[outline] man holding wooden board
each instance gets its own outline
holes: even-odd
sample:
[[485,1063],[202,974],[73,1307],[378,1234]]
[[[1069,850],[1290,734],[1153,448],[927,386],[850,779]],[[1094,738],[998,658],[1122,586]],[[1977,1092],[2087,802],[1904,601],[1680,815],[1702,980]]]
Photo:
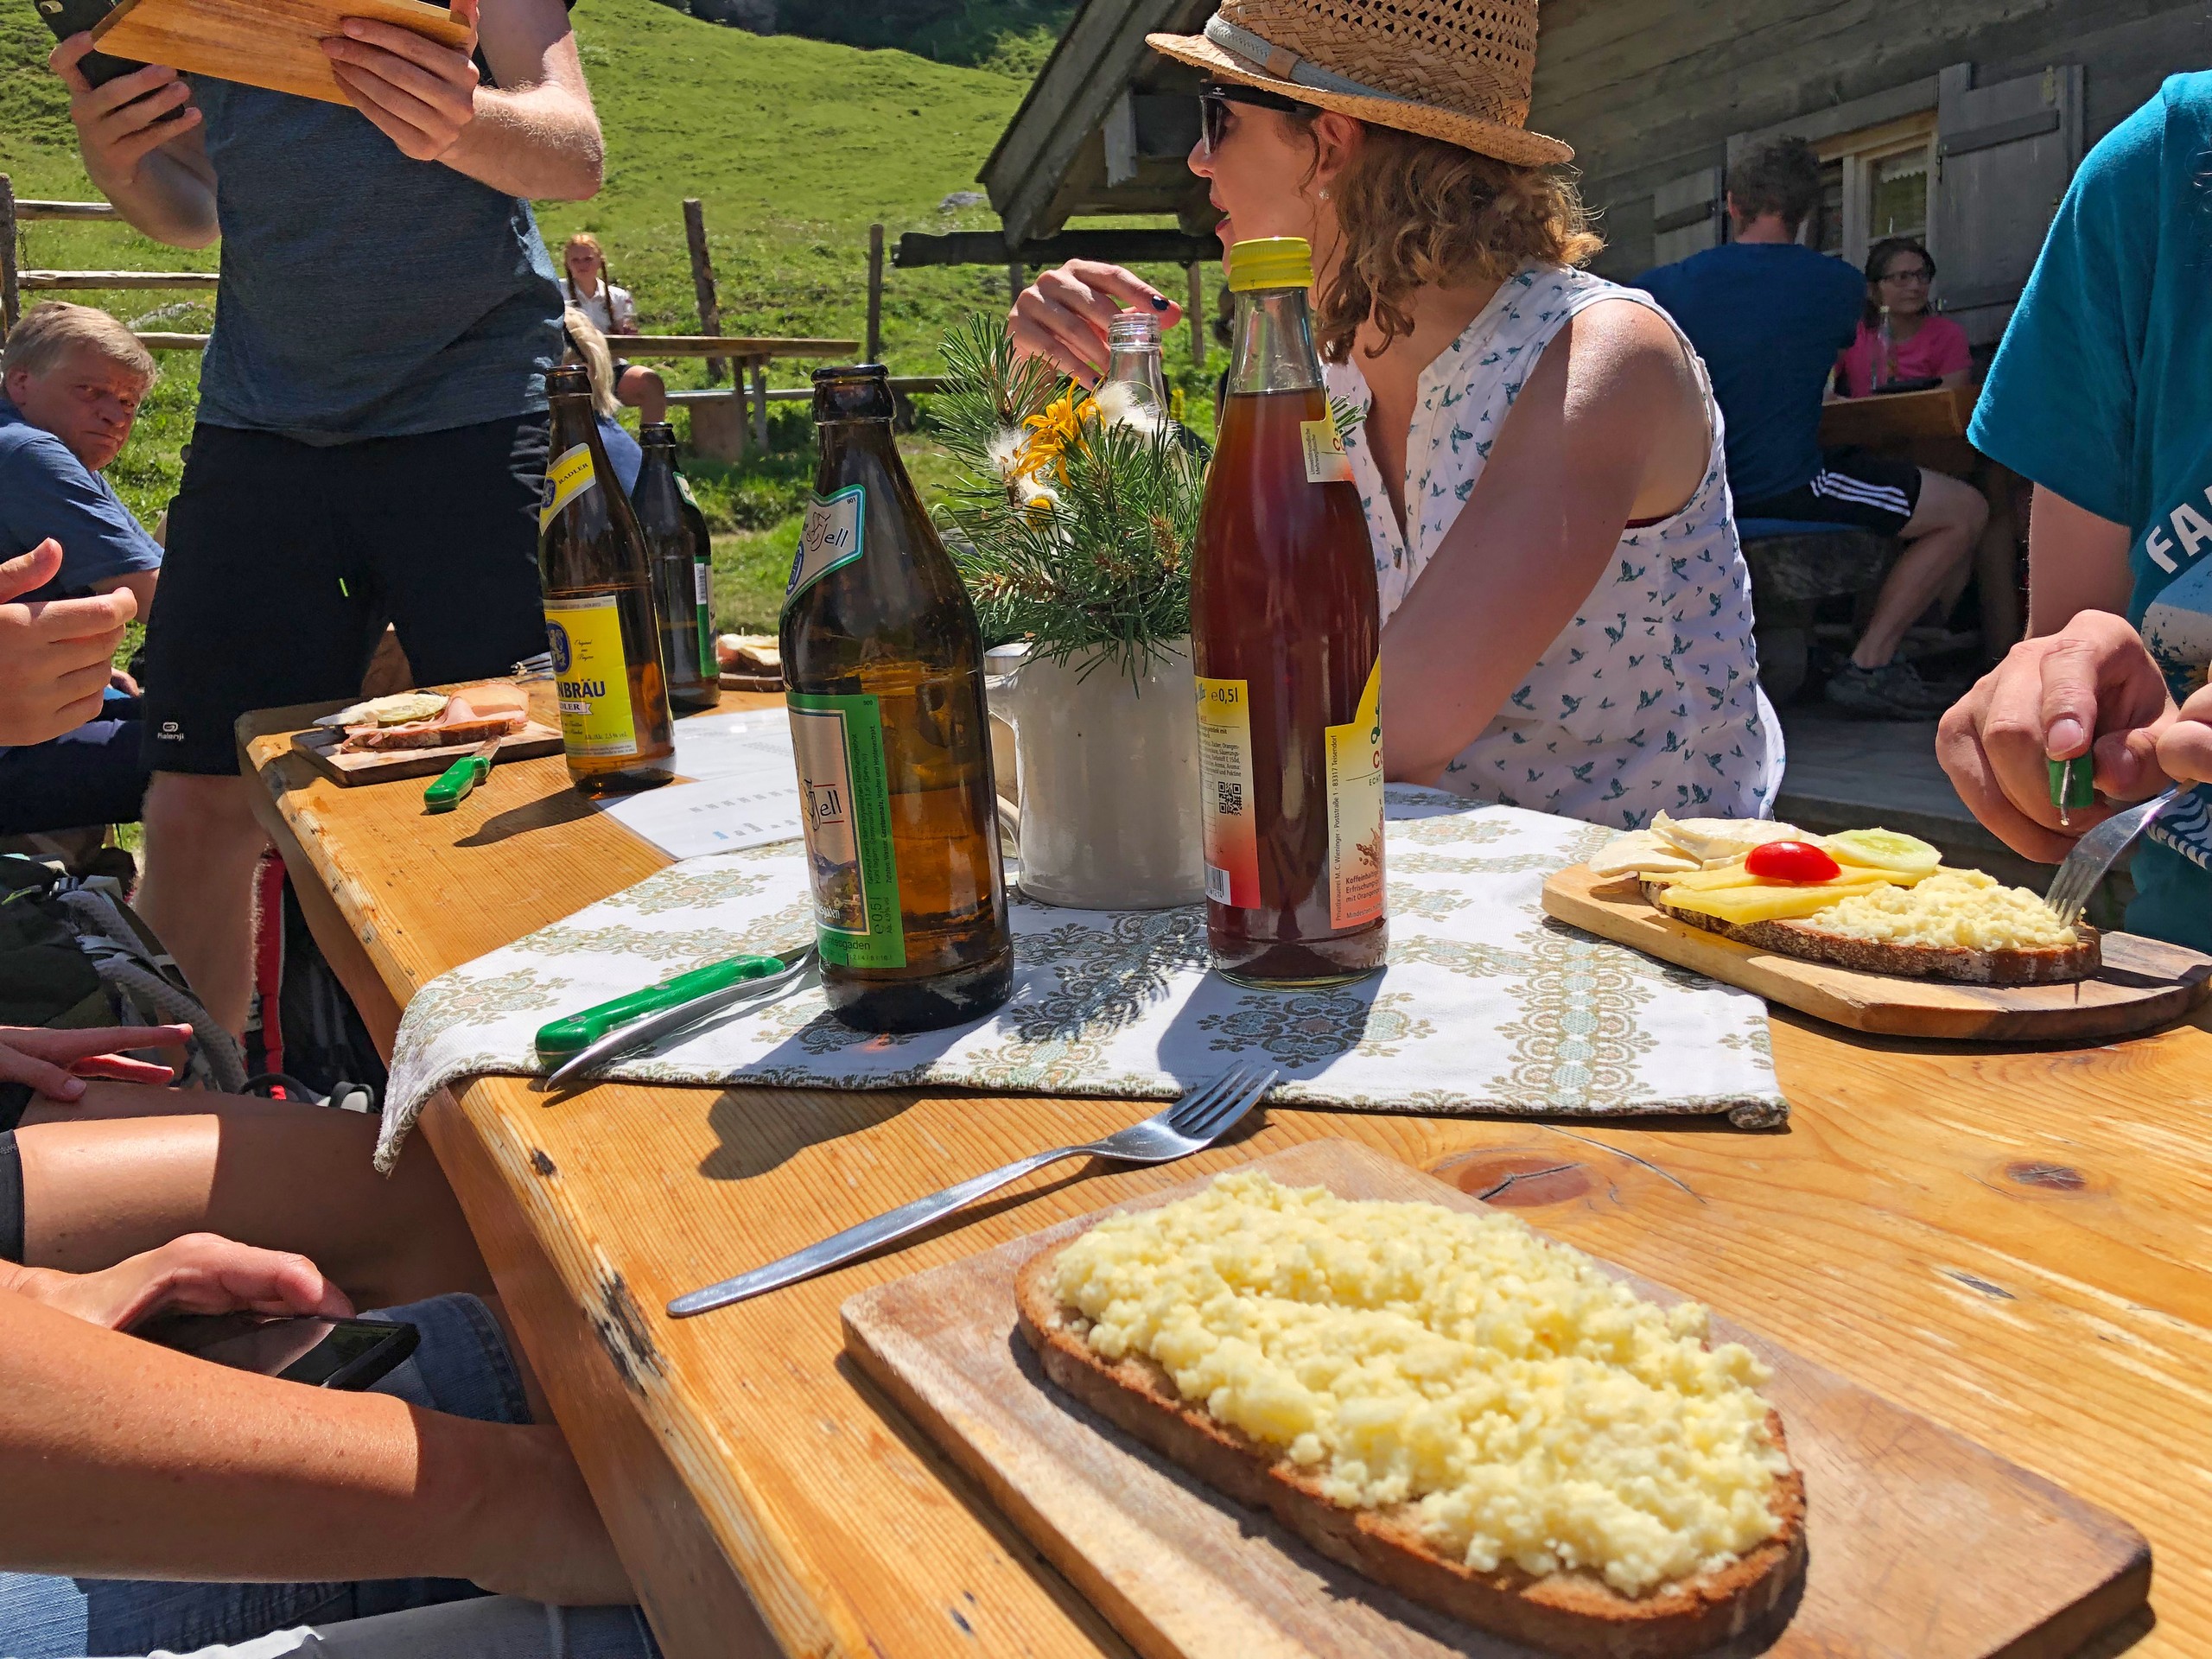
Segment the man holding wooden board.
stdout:
[[452,16],[468,34],[449,47],[386,21],[338,16],[321,45],[349,103],[327,102],[245,84],[255,73],[251,46],[240,47],[235,80],[149,65],[93,88],[77,67],[92,39],[73,35],[54,51],[90,176],[138,230],[175,246],[223,245],[221,278],[190,458],[172,512],[161,603],[149,627],[147,871],[138,902],[214,1015],[236,1033],[248,1009],[251,871],[264,843],[238,772],[232,724],[247,709],[352,696],[388,620],[423,684],[487,677],[543,648],[534,542],[546,450],[544,373],[560,357],[561,296],[528,199],[588,199],[601,181],[601,137],[562,0],[459,0]]

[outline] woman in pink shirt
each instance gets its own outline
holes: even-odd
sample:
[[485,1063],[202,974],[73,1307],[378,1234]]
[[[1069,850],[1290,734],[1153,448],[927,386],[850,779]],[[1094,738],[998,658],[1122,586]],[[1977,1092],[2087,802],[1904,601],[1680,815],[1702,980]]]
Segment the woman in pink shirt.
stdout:
[[[1889,238],[1876,243],[1866,264],[1869,300],[1853,343],[1839,356],[1837,368],[1842,394],[1853,397],[1866,397],[1878,386],[1902,380],[1939,379],[1946,388],[1964,384],[1970,371],[1969,345],[1959,324],[1929,311],[1929,286],[1936,269],[1924,245],[1909,238]],[[1885,308],[1888,315],[1888,341],[1885,352],[1882,327]]]

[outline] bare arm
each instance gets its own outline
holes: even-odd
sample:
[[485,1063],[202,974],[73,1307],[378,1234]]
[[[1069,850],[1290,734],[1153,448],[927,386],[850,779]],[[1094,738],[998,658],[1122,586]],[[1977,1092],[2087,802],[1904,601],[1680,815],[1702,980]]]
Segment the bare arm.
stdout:
[[2031,639],[2058,632],[2082,611],[2096,610],[2125,614],[2133,584],[2127,557],[2131,538],[2127,527],[2091,514],[2039,484],[2034,486],[2030,530],[2030,611],[2027,632]]
[[1579,314],[1547,351],[1520,393],[1479,482],[1432,561],[1383,631],[1386,774],[1391,780],[1433,784],[1452,757],[1480,734],[1596,584],[1630,519],[1662,517],[1681,509],[1701,480],[1710,435],[1694,372],[1665,322],[1632,302],[1604,302]]
[[103,594],[125,589],[131,594],[137,604],[137,614],[141,617],[150,617],[154,594],[159,574],[158,569],[126,573],[97,581],[90,585],[93,594]]
[[[480,86],[467,46],[448,48],[394,25],[359,17],[346,21],[345,35],[324,41],[339,79],[358,108],[413,160],[436,160],[504,194],[535,199],[583,200],[597,194],[603,169],[603,140],[562,0],[489,0],[477,34],[498,86]],[[476,0],[457,0],[454,16],[476,22]]]
[[316,1389],[220,1368],[92,1325],[12,1291],[0,1291],[0,1558],[23,1570],[92,1576],[261,1581],[459,1575],[499,1591],[580,1605],[628,1600],[632,1594],[556,1430],[492,1425],[416,1409],[389,1395]]
[[206,154],[199,109],[191,104],[188,86],[175,69],[150,65],[93,88],[77,66],[93,45],[89,34],[78,34],[60,42],[49,55],[49,66],[71,91],[70,118],[78,132],[81,157],[93,183],[137,230],[155,239],[182,249],[209,246],[219,236],[213,171]]

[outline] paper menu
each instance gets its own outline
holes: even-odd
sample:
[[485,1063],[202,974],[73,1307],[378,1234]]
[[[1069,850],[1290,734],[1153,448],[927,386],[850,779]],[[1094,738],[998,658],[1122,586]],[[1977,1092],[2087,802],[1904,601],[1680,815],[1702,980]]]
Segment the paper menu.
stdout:
[[788,718],[781,708],[696,716],[676,722],[676,771],[692,780],[599,803],[600,809],[676,860],[733,851],[796,837],[801,833],[800,809]]

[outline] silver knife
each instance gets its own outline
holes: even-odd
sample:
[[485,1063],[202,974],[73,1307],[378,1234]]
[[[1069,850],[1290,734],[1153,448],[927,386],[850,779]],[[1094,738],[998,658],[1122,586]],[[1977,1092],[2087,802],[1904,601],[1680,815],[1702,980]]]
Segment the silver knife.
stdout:
[[663,1039],[682,1035],[713,1016],[740,1003],[770,997],[799,987],[816,969],[817,948],[811,944],[784,957],[785,967],[774,973],[741,982],[618,1027],[569,1058],[546,1078],[542,1089],[548,1093],[610,1062],[649,1047]]

